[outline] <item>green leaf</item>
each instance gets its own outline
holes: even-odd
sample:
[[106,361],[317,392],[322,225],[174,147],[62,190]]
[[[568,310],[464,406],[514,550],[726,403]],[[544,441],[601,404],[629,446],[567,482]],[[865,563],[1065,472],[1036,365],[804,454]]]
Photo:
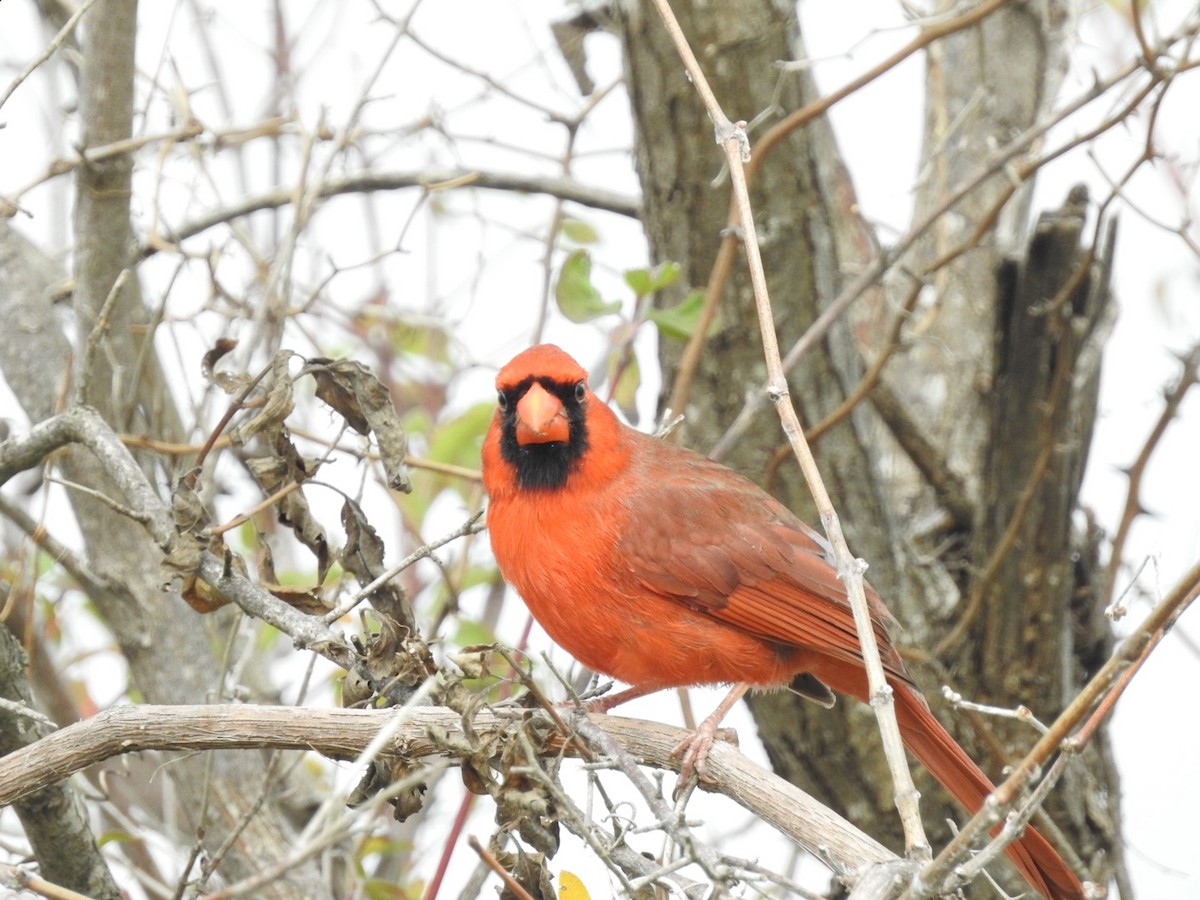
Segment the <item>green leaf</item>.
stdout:
[[475,468],[479,465],[480,447],[495,410],[495,401],[485,401],[470,407],[457,417],[437,424],[430,438],[428,449],[428,458],[439,462]]
[[102,848],[107,844],[111,843],[130,842],[136,840],[134,836],[126,832],[120,831],[106,831],[97,840],[97,847]]
[[656,324],[662,336],[683,340],[690,339],[698,324],[704,301],[704,294],[699,291],[691,291],[678,306],[665,309],[651,309],[647,311],[647,317]]
[[598,234],[591,224],[581,220],[568,218],[562,221],[561,229],[563,236],[574,243],[582,245],[598,243],[599,238]]
[[644,268],[627,270],[624,274],[625,281],[635,293],[639,299],[673,284],[677,282],[681,273],[678,263],[667,261],[650,270]]
[[494,643],[497,639],[495,632],[482,623],[467,619],[459,620],[458,626],[451,638],[451,643],[458,647],[464,647],[484,645]]
[[577,324],[585,323],[601,316],[615,312],[620,309],[620,301],[605,302],[590,280],[591,262],[588,253],[582,249],[571,252],[563,263],[555,289],[555,297],[560,310],[571,321]]
[[630,355],[623,367],[617,370],[620,361],[618,352],[614,352],[609,358],[609,378],[612,385],[612,398],[626,418],[635,426],[638,422],[638,415],[636,403],[636,393],[640,383],[640,370],[636,356]]
[[364,893],[368,900],[410,900],[414,897],[421,897],[424,892],[418,888],[406,888],[389,881],[371,878],[364,881],[363,886]]
[[392,323],[390,339],[393,348],[401,354],[424,357],[436,362],[448,363],[451,337],[447,329],[440,323],[424,321],[414,316],[410,317],[401,316]]

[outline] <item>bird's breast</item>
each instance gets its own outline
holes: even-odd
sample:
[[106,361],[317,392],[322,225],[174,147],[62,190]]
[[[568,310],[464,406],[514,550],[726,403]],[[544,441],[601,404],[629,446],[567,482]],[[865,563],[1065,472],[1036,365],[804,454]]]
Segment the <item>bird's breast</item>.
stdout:
[[628,509],[599,502],[602,498],[576,496],[563,492],[551,495],[522,494],[512,498],[493,498],[487,516],[493,551],[502,574],[523,599],[536,621],[559,646],[590,668],[630,684],[650,688],[745,681],[764,685],[786,683],[794,672],[796,663],[771,643],[732,627],[672,597],[664,596],[640,581],[622,554],[620,536],[630,523]]

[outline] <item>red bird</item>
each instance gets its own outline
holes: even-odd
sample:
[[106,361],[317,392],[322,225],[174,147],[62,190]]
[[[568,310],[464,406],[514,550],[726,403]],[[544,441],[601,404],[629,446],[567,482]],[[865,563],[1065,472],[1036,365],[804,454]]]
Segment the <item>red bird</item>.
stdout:
[[[498,567],[548,634],[584,665],[633,686],[616,700],[670,687],[725,683],[738,684],[718,716],[750,687],[787,687],[830,704],[830,690],[868,701],[867,678],[850,607],[825,541],[774,498],[742,476],[699,455],[629,428],[588,388],[586,373],[567,353],[552,345],[537,345],[519,354],[497,374],[498,406],[483,447],[483,481],[490,500],[487,523]],[[974,814],[995,787],[933,716],[886,632],[890,617],[874,590],[868,589],[875,631],[906,747],[962,805]],[[1029,828],[1007,851],[1030,884],[1050,900],[1083,898],[1080,882],[1039,832]]]

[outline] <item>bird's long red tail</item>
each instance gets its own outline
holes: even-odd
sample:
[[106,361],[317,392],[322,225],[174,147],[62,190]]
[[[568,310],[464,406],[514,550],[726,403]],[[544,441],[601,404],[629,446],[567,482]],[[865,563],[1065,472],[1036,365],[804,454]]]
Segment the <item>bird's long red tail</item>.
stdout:
[[[973,815],[981,808],[985,799],[994,789],[994,785],[934,716],[921,696],[905,682],[895,679],[893,685],[898,721],[904,745],[949,793]],[[1084,893],[1080,881],[1043,836],[1031,827],[1027,827],[1022,837],[1008,845],[1007,853],[1029,884],[1049,900],[1082,900]],[[843,660],[823,667],[818,676],[835,691],[849,694],[865,701],[866,688],[864,671]]]
[[[894,685],[898,720],[905,746],[928,770],[972,815],[981,808],[985,799],[994,789],[994,785],[935,718],[924,701],[904,683]],[[1050,900],[1076,900],[1084,896],[1082,884],[1043,836],[1031,827],[1026,827],[1023,837],[1007,845],[1008,854],[1030,884]]]

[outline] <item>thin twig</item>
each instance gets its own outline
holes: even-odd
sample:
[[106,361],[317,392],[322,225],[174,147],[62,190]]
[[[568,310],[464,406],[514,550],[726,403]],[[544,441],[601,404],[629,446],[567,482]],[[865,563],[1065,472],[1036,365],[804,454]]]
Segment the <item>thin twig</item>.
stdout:
[[80,483],[57,477],[46,475],[45,482],[53,484],[57,484],[71,491],[87,496],[106,506],[113,511],[124,517],[142,524],[147,524],[150,520],[150,514],[130,507],[120,503],[101,491]]
[[0,884],[18,890],[22,890],[37,894],[50,900],[93,900],[88,896],[49,881],[15,866],[0,863]]
[[273,506],[301,487],[301,483],[296,481],[290,481],[280,488],[251,508],[235,516],[227,522],[221,525],[212,527],[208,532],[211,536],[216,537],[238,527],[251,519],[260,512]]
[[[1157,644],[1163,634],[1200,594],[1200,561],[1197,561],[1152,611],[1136,630],[1119,645],[1107,661],[985,802],[984,810],[997,810],[1013,803],[1055,752],[1062,748],[1075,752],[1083,748],[1083,733],[1070,738],[1070,733],[1113,688],[1122,682],[1119,676]],[[950,872],[957,861],[965,859],[973,845],[991,826],[984,816],[976,816],[946,845],[926,871],[933,872]],[[916,884],[937,884],[934,877],[927,879],[923,871]]]
[[55,730],[59,727],[57,723],[41,712],[28,706],[24,703],[6,698],[0,696],[0,708],[11,714],[27,718],[51,730]]
[[114,281],[97,315],[87,338],[75,386],[73,399],[75,406],[85,402],[86,389],[93,381],[92,371],[96,353],[106,332],[111,324],[109,318],[119,295],[130,277],[131,268],[123,268]]
[[1181,358],[1182,370],[1175,384],[1165,395],[1163,408],[1132,464],[1124,470],[1128,480],[1128,489],[1117,529],[1112,540],[1110,556],[1105,581],[1106,587],[1105,608],[1111,607],[1118,573],[1123,560],[1126,542],[1134,520],[1144,511],[1141,500],[1141,485],[1151,457],[1159,445],[1168,426],[1176,417],[1185,397],[1200,377],[1200,343]]
[[886,681],[863,584],[864,563],[850,554],[837,516],[790,399],[789,389],[779,351],[773,314],[755,228],[744,165],[749,160],[749,144],[741,122],[734,126],[723,113],[697,62],[667,0],[653,0],[696,89],[702,99],[728,163],[756,306],[767,371],[766,395],[772,400],[813,497],[826,535],[832,545],[839,576],[847,588],[867,674],[869,695],[879,723],[885,754],[891,772],[908,851],[919,858],[929,858],[930,848],[920,817],[917,791],[909,770],[896,716],[892,690]]
[[0,98],[0,109],[4,105],[14,92],[26,79],[52,56],[71,35],[82,18],[94,4],[97,0],[86,0],[75,11],[41,53],[13,80]]
[[[562,198],[581,205],[635,219],[640,215],[641,201],[638,197],[585,185],[573,179],[478,169],[460,170],[424,168],[408,171],[370,171],[326,180],[311,187],[312,198],[321,199],[347,194],[418,188],[430,190],[472,188],[524,194],[545,194]],[[140,249],[141,257],[146,258],[166,249],[177,249],[180,243],[209,229],[259,211],[281,208],[293,202],[293,191],[288,188],[279,188],[213,211],[150,239]]]
[[381,574],[349,598],[341,603],[323,617],[325,622],[332,623],[354,609],[360,603],[395,577],[418,561],[429,556],[438,549],[454,540],[465,536],[479,533],[485,526],[478,521],[484,513],[480,511],[469,517],[461,526],[414,551],[403,560]]
[[468,839],[468,844],[476,853],[487,867],[501,879],[507,892],[513,895],[519,900],[535,900],[532,896],[500,863],[490,851],[483,847],[476,836],[470,835]]

